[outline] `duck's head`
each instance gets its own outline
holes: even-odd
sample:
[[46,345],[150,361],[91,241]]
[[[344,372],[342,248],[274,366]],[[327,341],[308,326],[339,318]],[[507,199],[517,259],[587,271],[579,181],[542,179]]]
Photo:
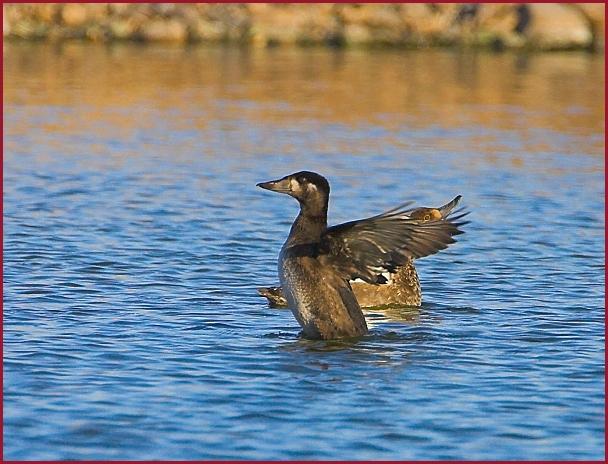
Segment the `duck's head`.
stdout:
[[435,208],[430,208],[422,207],[414,210],[410,212],[409,216],[413,219],[422,220],[420,221],[426,222],[431,220],[435,220],[442,219],[442,215],[440,211]]
[[323,202],[326,206],[330,190],[329,182],[322,176],[316,173],[309,171],[301,171],[289,175],[277,180],[260,183],[256,186],[275,192],[287,194],[295,198],[303,205],[311,205]]

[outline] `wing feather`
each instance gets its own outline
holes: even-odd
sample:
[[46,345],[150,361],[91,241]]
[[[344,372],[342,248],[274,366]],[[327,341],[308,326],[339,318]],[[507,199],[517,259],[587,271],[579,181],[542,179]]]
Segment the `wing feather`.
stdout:
[[405,203],[383,213],[369,218],[345,223],[328,228],[321,238],[320,247],[321,254],[320,259],[334,267],[344,278],[351,279],[360,278],[369,283],[378,283],[379,275],[383,272],[393,272],[410,259],[421,258],[438,252],[456,241],[453,237],[462,233],[461,227],[468,222],[462,220],[469,212],[454,209],[462,198],[458,195],[454,200],[437,209],[441,214],[441,219],[423,220],[411,217],[412,213],[421,208],[409,208],[413,202]]

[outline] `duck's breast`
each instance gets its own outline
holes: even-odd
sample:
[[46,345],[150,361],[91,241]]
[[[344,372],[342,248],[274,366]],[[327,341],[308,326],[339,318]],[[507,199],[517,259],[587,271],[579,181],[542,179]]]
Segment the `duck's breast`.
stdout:
[[322,265],[316,258],[309,256],[295,256],[287,250],[283,250],[279,259],[279,277],[290,308],[303,329],[304,336],[327,339],[363,335],[368,331],[363,314],[349,284],[337,275],[332,269]]

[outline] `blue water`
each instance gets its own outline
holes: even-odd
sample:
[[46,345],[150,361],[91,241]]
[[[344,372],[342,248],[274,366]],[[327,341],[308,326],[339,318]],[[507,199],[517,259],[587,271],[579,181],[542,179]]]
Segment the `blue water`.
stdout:
[[[443,52],[193,49],[146,47],[47,46],[15,44],[5,48],[4,118],[4,459],[604,459],[604,157],[603,58],[582,53],[516,56]],[[270,309],[254,289],[276,283],[276,257],[298,208],[295,201],[254,188],[256,183],[302,169],[317,170],[332,182],[331,224],[375,214],[410,198],[431,207],[462,193],[471,221],[457,245],[417,263],[424,294],[423,307],[367,312],[370,333],[356,343],[306,341],[298,338],[299,327],[288,310]]]

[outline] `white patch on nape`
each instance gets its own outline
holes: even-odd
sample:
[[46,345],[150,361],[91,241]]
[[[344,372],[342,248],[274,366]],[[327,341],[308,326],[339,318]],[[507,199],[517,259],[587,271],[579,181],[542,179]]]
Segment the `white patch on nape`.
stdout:
[[309,189],[315,191],[317,191],[318,190],[316,185],[312,183],[309,183],[308,186]]

